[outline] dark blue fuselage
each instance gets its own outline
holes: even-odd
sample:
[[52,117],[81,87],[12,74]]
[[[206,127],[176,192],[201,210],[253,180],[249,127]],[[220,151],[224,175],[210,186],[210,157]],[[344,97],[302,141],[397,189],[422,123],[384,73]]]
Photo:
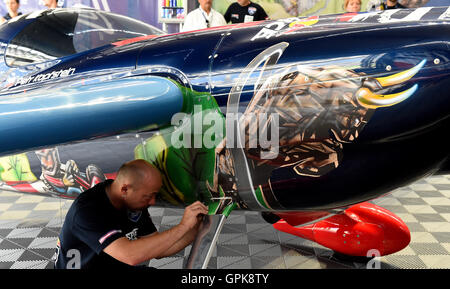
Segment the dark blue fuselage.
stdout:
[[[283,42],[288,44],[275,64],[265,71],[262,65],[256,68],[243,87],[239,105],[245,110],[257,91],[256,84],[260,75],[266,80],[289,67],[296,67],[296,72],[336,67],[342,72],[351,71],[363,87],[365,79],[379,79],[407,70],[424,60],[426,64],[411,78],[399,84],[377,88],[378,94],[396,94],[417,84],[417,91],[405,100],[395,105],[371,110],[371,117],[354,140],[341,142],[342,155],[338,166],[326,174],[314,177],[298,174],[290,167],[276,167],[270,174],[271,210],[318,210],[343,207],[373,198],[444,168],[449,154],[449,146],[444,142],[449,131],[450,99],[450,22],[445,8],[427,8],[383,13],[361,14],[352,20],[336,16],[323,17],[313,24],[305,24],[298,18],[218,28],[195,32],[161,36],[127,44],[119,42],[56,59],[43,64],[12,68],[0,63],[5,74],[17,74],[13,85],[3,78],[2,101],[10,99],[11,103],[3,104],[0,134],[7,140],[0,143],[0,154],[6,154],[65,143],[83,141],[130,132],[150,130],[168,126],[172,115],[182,110],[183,96],[176,93],[178,85],[213,96],[225,115],[230,91],[236,85],[249,63],[268,48]],[[55,94],[68,96],[62,102],[70,102],[71,96],[84,97],[80,102],[93,104],[91,112],[81,105],[74,107],[70,115],[57,108],[51,97]],[[0,29],[1,53],[5,54],[7,44],[13,35],[34,20],[25,20]],[[38,75],[46,75],[75,68],[73,75],[35,82]],[[132,95],[133,100],[103,101],[108,98],[116,98],[122,94]],[[45,117],[51,106],[58,112]],[[333,81],[345,80],[338,72]],[[318,131],[320,124],[316,123],[314,129]],[[120,101],[125,102],[130,106],[122,106]],[[70,121],[75,114],[77,121]],[[335,117],[327,114],[327,119]]]

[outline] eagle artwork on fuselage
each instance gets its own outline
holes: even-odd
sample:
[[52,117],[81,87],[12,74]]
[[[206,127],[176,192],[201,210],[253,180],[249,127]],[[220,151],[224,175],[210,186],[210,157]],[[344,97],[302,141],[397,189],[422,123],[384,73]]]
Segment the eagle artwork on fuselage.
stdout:
[[[121,164],[132,159],[143,159],[151,163],[161,172],[162,186],[158,194],[157,206],[184,206],[200,201],[208,205],[212,231],[219,232],[224,219],[235,208],[259,212],[275,229],[308,239],[341,253],[356,256],[367,256],[368,250],[376,248],[383,255],[398,252],[410,242],[410,233],[403,221],[392,213],[368,202],[431,174],[448,173],[450,169],[448,145],[440,140],[448,132],[450,104],[448,94],[450,66],[448,34],[450,7],[425,7],[420,8],[273,20],[233,25],[168,35],[143,23],[110,13],[88,9],[54,9],[20,17],[1,26],[0,33],[0,50],[6,60],[2,63],[0,128],[4,142],[0,142],[0,189],[4,190],[73,199],[87,189],[107,179],[114,179]],[[35,31],[47,31],[48,27],[57,27],[62,19],[68,20],[64,33],[54,34],[51,43],[42,40]],[[91,34],[93,42],[83,41]],[[76,45],[68,50],[66,43]],[[86,19],[99,19],[93,24]]]
[[[174,145],[173,137],[185,124],[176,127],[174,131],[155,135],[146,140],[146,144],[137,146],[135,150],[135,158],[146,158],[163,172],[163,195],[174,204],[185,202],[189,202],[189,198],[199,198],[206,201],[217,200],[217,204],[211,213],[217,214],[230,211],[234,205],[242,209],[249,209],[248,204],[253,202],[252,195],[257,201],[256,206],[264,210],[278,208],[276,197],[270,184],[270,178],[273,171],[279,168],[291,168],[297,175],[315,178],[322,176],[337,168],[344,155],[343,143],[350,143],[356,140],[376,109],[395,105],[409,98],[418,88],[417,84],[406,86],[405,83],[418,73],[427,62],[423,59],[413,67],[397,73],[375,78],[368,77],[348,69],[336,66],[312,67],[304,65],[277,66],[276,63],[289,44],[284,41],[263,51],[251,61],[238,78],[240,81],[230,90],[226,116],[221,114],[215,118],[226,118],[226,134],[215,148],[187,148]],[[240,91],[254,73],[259,75],[254,87],[254,94],[243,114],[236,114],[240,99]],[[255,140],[263,134],[270,139],[271,147]],[[213,106],[203,106],[201,110],[216,112],[217,107]],[[232,130],[234,125],[239,128],[237,134]],[[190,197],[189,191],[194,191],[198,194]],[[392,93],[385,93],[394,89],[400,92]],[[182,176],[184,183],[177,180]],[[186,187],[185,183],[192,184]]]
[[[231,210],[234,204],[243,209],[248,209],[246,202],[242,198],[247,190],[256,197],[259,206],[264,209],[273,209],[276,199],[270,185],[271,172],[282,167],[290,167],[298,175],[309,177],[320,177],[338,167],[343,155],[343,143],[348,143],[356,140],[376,108],[395,105],[411,96],[418,88],[417,84],[406,88],[401,92],[387,95],[379,92],[394,87],[400,87],[417,73],[426,64],[424,59],[414,67],[395,74],[377,78],[366,77],[351,70],[336,66],[313,67],[302,65],[292,65],[275,69],[278,60],[288,43],[282,42],[265,50],[252,60],[238,79],[245,80],[265,61],[258,80],[254,88],[254,95],[239,120],[242,146],[230,145],[230,139],[227,135],[215,149],[206,149],[203,153],[211,155],[213,151],[215,166],[209,167],[215,172],[207,172],[203,178],[194,172],[185,177],[194,183],[200,180],[206,184],[190,191],[201,191],[191,197],[197,199],[203,190],[203,200],[219,200],[214,213],[221,213],[226,209]],[[75,163],[72,159],[65,165],[60,166],[63,172],[59,178],[47,168],[42,152],[53,156],[53,162],[60,163],[57,148],[35,152],[41,161],[42,172],[40,180],[31,182],[29,191],[35,190],[44,193],[53,191],[74,197],[79,193],[105,178],[96,165],[90,165],[86,174],[86,179],[79,174]],[[156,157],[146,158],[163,172],[163,195],[169,202],[177,204],[189,201],[187,190],[177,187],[167,169],[167,160],[173,154],[177,159],[184,154],[180,149],[165,145],[162,147],[145,148],[148,152]],[[250,139],[259,133],[269,134],[271,139],[278,139],[277,146],[262,147],[260,142],[255,146]],[[245,154],[245,159],[239,159],[249,167],[243,178],[237,178],[235,161],[237,157],[235,147]],[[237,83],[230,93],[230,100],[237,93],[236,88],[247,83]],[[157,142],[161,135],[153,135],[148,141],[149,144]],[[142,147],[137,145],[134,157],[138,158]],[[16,190],[22,190],[23,184],[12,186]],[[229,101],[228,112],[232,111],[233,101]],[[239,183],[238,179],[247,179],[247,184]],[[98,172],[95,178],[90,177],[93,171]],[[239,107],[239,94],[234,104]],[[192,162],[187,167],[197,167]],[[72,168],[76,168],[76,172],[71,174]],[[10,187],[5,182],[2,187]],[[161,153],[166,156],[161,159]]]
[[[417,83],[395,94],[384,94],[380,92],[393,87],[400,87],[417,73],[425,64],[427,60],[423,60],[415,66],[404,71],[383,77],[371,78],[358,74],[351,70],[335,66],[313,67],[298,65],[290,66],[270,71],[272,75],[266,78],[264,82],[255,84],[255,93],[239,121],[243,146],[249,170],[247,176],[252,182],[259,205],[267,209],[272,209],[271,200],[276,200],[269,181],[272,171],[282,167],[290,167],[296,174],[309,177],[321,177],[337,167],[344,154],[342,144],[355,141],[377,108],[392,106],[401,102],[411,96],[418,88]],[[216,162],[213,185],[207,185],[213,197],[223,199],[222,208],[235,201],[241,208],[246,208],[246,204],[241,200],[242,191],[238,194],[239,181],[236,175],[236,167],[233,161],[236,157],[228,147],[226,137],[216,149]],[[238,79],[246,79],[246,74],[255,71],[254,64],[259,65],[263,61],[267,62],[260,74],[266,73],[270,66],[275,65],[280,56],[279,49],[284,50],[289,44],[281,43],[264,51],[253,60]],[[250,144],[252,136],[262,131],[266,133],[274,132],[272,127],[276,127],[276,135],[271,135],[279,138],[278,147],[267,149]],[[246,186],[245,190],[252,189]],[[271,65],[266,64],[272,60]],[[266,121],[254,121],[263,119]]]
[[[242,198],[247,190],[257,197],[259,207],[272,210],[276,199],[270,185],[271,172],[282,167],[290,167],[298,175],[309,177],[320,177],[338,167],[343,155],[343,144],[355,141],[372,115],[376,108],[395,105],[411,96],[418,88],[417,84],[394,94],[376,93],[394,87],[400,87],[417,73],[426,64],[425,59],[412,68],[395,74],[377,78],[368,78],[351,70],[336,66],[312,67],[301,65],[293,65],[274,69],[275,65],[288,43],[283,42],[264,50],[249,64],[239,78],[245,80],[249,74],[255,72],[262,61],[272,60],[271,65],[265,65],[260,71],[259,82],[255,84],[254,95],[239,120],[240,133],[242,145],[230,144],[229,136],[224,137],[216,148],[203,150],[200,154],[207,154],[216,165],[210,167],[213,171],[204,173],[205,177],[199,177],[199,172],[192,172],[184,177],[194,183],[200,181],[206,182],[198,188],[190,191],[201,191],[190,198],[196,198],[203,193],[203,200],[219,200],[214,213],[222,213],[226,210],[231,210],[233,205],[248,210],[246,202]],[[57,193],[75,197],[90,186],[105,179],[99,167],[94,164],[88,166],[86,174],[80,174],[75,162],[70,159],[66,165],[58,165],[60,162],[57,148],[35,151],[41,162],[42,173],[40,179],[29,184],[31,192]],[[175,184],[167,168],[167,162],[171,157],[183,159],[185,147],[178,149],[166,144],[162,146],[155,145],[145,148],[147,154],[155,157],[142,157],[142,144],[135,147],[135,158],[145,158],[161,170],[163,177],[163,198],[174,204],[189,202],[189,193]],[[247,164],[249,169],[245,177],[237,178],[235,160],[236,149],[244,152],[245,158],[240,160]],[[252,138],[259,133],[264,133],[269,137],[278,139],[277,146],[266,147],[259,143],[252,144]],[[58,171],[48,170],[43,153],[50,156],[55,168],[62,167]],[[160,142],[161,134],[157,134],[146,140],[149,145]],[[237,83],[230,93],[231,100],[237,86],[245,86],[247,83]],[[240,189],[238,179],[249,179],[247,186],[241,184]],[[11,186],[15,190],[21,190],[25,184]],[[186,168],[180,166],[177,170],[181,175]],[[195,164],[189,160],[187,167],[195,168]],[[11,188],[8,182],[3,184],[4,189]],[[230,100],[228,110],[232,111],[233,104]],[[60,177],[55,177],[59,171],[63,172]],[[193,148],[196,154],[201,150]],[[233,114],[227,112],[227,117]]]

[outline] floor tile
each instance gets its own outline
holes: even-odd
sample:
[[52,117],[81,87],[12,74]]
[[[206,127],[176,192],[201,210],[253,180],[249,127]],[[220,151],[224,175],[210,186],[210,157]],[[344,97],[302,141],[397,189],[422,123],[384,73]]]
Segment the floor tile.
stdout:
[[[282,232],[275,231],[272,226],[264,221],[258,212],[234,211],[226,220],[223,230],[213,251],[208,268],[243,269],[317,269],[321,268],[334,269],[368,269],[374,264],[384,269],[411,268],[419,269],[432,268],[450,268],[450,175],[430,177],[394,191],[386,197],[376,199],[371,202],[391,211],[406,223],[411,233],[411,243],[404,249],[394,254],[375,258],[371,261],[359,259],[344,258],[335,252],[316,243]],[[67,212],[73,201],[56,199],[48,197],[32,196],[0,191],[0,268],[31,269],[54,268],[51,260],[55,251],[56,240]],[[151,207],[149,211],[156,226],[161,230],[167,230],[180,222],[184,209]],[[183,268],[183,264],[189,255],[191,247],[188,247],[172,257],[146,262],[151,266],[158,268],[173,269]]]

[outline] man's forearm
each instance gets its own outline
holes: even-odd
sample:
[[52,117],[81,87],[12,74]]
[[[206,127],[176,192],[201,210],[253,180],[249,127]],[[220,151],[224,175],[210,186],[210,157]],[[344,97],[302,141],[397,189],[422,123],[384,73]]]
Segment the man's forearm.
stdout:
[[147,244],[151,244],[150,253],[147,259],[160,258],[159,256],[165,255],[169,251],[170,251],[173,246],[181,242],[188,234],[183,228],[179,229],[180,225],[176,226],[163,232],[153,235],[144,237],[142,239],[151,238],[151,241],[146,239]]
[[[183,248],[193,240],[198,229],[200,217],[208,213],[207,207],[199,201],[197,201],[186,207],[181,223],[162,233],[156,233],[141,237],[137,240],[129,241],[126,237],[122,237],[114,241],[105,248],[104,252],[116,259],[127,264],[134,265],[155,258],[167,255],[168,252]],[[173,249],[168,250],[176,244],[177,244]],[[183,239],[180,243],[179,241]]]
[[155,257],[158,258],[162,258],[174,255],[186,247],[194,241],[198,231],[199,226],[196,226],[195,228],[189,231],[179,240],[168,249],[159,256]]
[[178,225],[161,233],[144,236],[136,240],[129,241],[126,237],[118,239],[103,250],[108,254],[120,261],[131,265],[135,265],[150,259],[156,258],[166,252],[176,243],[185,236],[188,231],[183,225]]

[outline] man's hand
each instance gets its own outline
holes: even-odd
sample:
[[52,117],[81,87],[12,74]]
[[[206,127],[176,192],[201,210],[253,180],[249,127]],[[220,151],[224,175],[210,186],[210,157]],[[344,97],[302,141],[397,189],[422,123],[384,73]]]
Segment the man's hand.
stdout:
[[180,223],[180,225],[184,226],[189,231],[196,227],[200,222],[202,219],[203,215],[207,215],[208,213],[208,209],[204,204],[199,201],[196,201],[196,202],[187,207],[186,208],[184,212],[183,217]]

